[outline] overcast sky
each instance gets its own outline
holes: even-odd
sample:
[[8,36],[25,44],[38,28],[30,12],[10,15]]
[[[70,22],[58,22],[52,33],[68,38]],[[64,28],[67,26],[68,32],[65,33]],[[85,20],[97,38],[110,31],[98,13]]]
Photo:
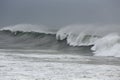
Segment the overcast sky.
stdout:
[[119,24],[120,22],[120,0],[0,0],[0,26],[10,25],[17,24],[25,23],[28,24],[39,24],[51,26],[60,26],[72,24],[97,24],[95,23],[102,24]]

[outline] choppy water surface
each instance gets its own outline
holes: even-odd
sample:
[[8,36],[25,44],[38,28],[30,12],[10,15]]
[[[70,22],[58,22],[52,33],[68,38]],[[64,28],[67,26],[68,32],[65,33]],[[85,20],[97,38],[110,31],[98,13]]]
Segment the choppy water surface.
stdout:
[[4,49],[0,50],[0,80],[39,80],[82,80],[120,80],[120,58],[108,57],[101,57],[87,56],[83,56],[76,54],[68,54],[53,50],[47,50],[49,51],[43,50],[7,50]]

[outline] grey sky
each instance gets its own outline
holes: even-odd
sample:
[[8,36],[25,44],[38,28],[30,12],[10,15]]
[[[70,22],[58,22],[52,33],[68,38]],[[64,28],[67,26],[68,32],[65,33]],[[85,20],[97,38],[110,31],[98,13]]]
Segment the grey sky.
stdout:
[[120,22],[120,0],[0,0],[0,26],[3,26],[17,24],[25,23],[30,24],[40,24],[52,26],[60,26],[72,24],[93,24],[97,23],[104,24],[119,24]]

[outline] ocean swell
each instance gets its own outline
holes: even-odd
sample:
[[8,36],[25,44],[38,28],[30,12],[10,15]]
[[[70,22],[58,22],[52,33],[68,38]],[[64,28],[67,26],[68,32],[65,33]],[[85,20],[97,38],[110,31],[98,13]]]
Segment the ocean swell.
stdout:
[[62,28],[56,32],[53,32],[43,26],[34,25],[28,24],[18,24],[20,25],[11,26],[2,28],[0,31],[0,48],[11,48],[28,49],[50,49],[66,51],[73,52],[82,53],[86,53],[90,54],[92,50],[92,52],[94,56],[109,56],[120,57],[120,51],[119,53],[120,47],[120,37],[119,33],[120,27],[118,26],[113,25],[109,26],[99,26],[99,27],[96,25],[73,25],[67,26]]

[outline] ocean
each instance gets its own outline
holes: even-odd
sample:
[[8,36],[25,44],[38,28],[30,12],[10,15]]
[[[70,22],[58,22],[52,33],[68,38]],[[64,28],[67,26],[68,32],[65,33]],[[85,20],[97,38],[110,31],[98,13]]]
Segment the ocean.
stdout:
[[[120,44],[119,27],[111,29],[108,29],[108,26],[101,27],[97,28],[95,26],[89,25],[75,25],[64,27],[63,28],[58,30],[53,31],[55,30],[46,29],[37,25],[25,24],[19,24],[19,25],[4,27],[0,29],[0,80],[120,80],[120,51],[119,53],[120,48]],[[89,26],[86,30],[85,26]]]

